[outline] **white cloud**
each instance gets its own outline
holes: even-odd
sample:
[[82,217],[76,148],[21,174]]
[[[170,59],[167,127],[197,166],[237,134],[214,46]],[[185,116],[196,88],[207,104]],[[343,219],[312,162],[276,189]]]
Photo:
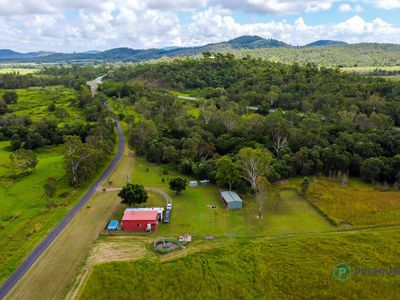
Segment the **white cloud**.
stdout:
[[363,1],[374,6],[381,9],[391,10],[392,9],[400,8],[400,0],[365,0]]
[[65,10],[88,9],[99,11],[111,9],[115,6],[113,1],[107,0],[98,0],[94,1],[86,0],[12,0],[14,1],[6,0],[0,0],[0,15],[16,15],[39,14],[48,14],[61,13]]
[[[335,39],[350,42],[400,42],[400,29],[378,18],[369,22],[357,15],[337,24],[308,25],[301,16],[292,22],[284,21],[268,21],[245,24],[238,21],[232,11],[241,10],[251,11],[257,7],[262,8],[264,13],[281,14],[286,7],[288,12],[327,9],[334,1],[302,1],[296,0],[272,1],[250,0],[230,2],[223,0],[165,0],[162,9],[156,4],[162,0],[145,1],[141,0],[99,0],[95,1],[81,0],[23,0],[14,0],[14,7],[4,6],[5,0],[0,0],[0,48],[9,48],[21,51],[52,50],[59,51],[79,51],[91,49],[101,50],[118,47],[145,48],[171,46],[186,46],[199,45],[226,40],[242,35],[259,35],[266,38],[275,38],[294,45],[307,43],[320,39]],[[349,4],[352,13],[360,10],[358,1],[348,0],[340,4]],[[181,10],[191,10],[185,14],[190,17],[183,20],[179,18]],[[218,2],[219,5],[200,9],[208,3]]]
[[360,13],[364,10],[362,6],[358,4],[354,7],[354,11],[358,13]]
[[330,9],[332,5],[335,0],[311,0],[307,1],[301,0],[245,0],[241,1],[223,0],[215,0],[211,2],[216,5],[220,5],[225,8],[229,9],[233,11],[238,11],[256,13],[276,14],[280,15],[307,12],[315,12]]
[[[227,0],[141,0],[140,2],[148,8],[158,10],[171,10],[175,11],[200,9],[205,8],[209,5],[214,6],[219,6],[234,11],[249,12],[261,14],[277,14],[281,15],[288,14],[308,12],[315,12],[330,9],[333,3],[342,0],[243,0],[239,1]],[[103,10],[115,6],[129,6],[129,2],[137,2],[137,0],[118,0],[114,1],[108,0],[12,0],[0,0],[0,14],[4,15],[17,14],[38,14],[59,13],[65,10],[82,9]]]
[[344,13],[355,12],[359,13],[363,11],[363,7],[362,6],[358,4],[353,7],[350,4],[346,3],[342,3],[339,7],[339,11]]
[[149,7],[153,9],[164,9],[183,10],[191,10],[206,7],[208,3],[208,0],[151,0],[153,1],[149,1],[148,7]]
[[343,3],[345,4],[341,4],[339,8],[339,11],[342,12],[348,12],[352,11],[352,7],[347,3]]
[[307,25],[302,17],[298,18],[292,23],[286,21],[245,24],[241,24],[231,17],[219,15],[210,8],[208,11],[197,14],[193,19],[186,36],[189,43],[201,44],[207,42],[212,42],[224,40],[246,34],[259,35],[265,38],[272,38],[296,45],[305,44],[320,39],[328,39],[341,40],[353,43],[360,42],[381,42],[400,43],[400,28],[394,26],[378,18],[369,23],[359,16],[354,16],[343,22],[335,24]]

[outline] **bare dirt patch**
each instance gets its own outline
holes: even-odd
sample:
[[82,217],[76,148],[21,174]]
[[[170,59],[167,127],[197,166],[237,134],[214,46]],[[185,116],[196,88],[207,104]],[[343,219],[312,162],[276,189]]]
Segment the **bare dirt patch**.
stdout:
[[110,240],[101,240],[95,244],[92,250],[91,254],[89,258],[89,262],[94,264],[99,263],[113,261],[136,260],[144,257],[148,250],[146,248],[146,243],[144,240],[136,239],[132,242],[132,237],[114,237]]

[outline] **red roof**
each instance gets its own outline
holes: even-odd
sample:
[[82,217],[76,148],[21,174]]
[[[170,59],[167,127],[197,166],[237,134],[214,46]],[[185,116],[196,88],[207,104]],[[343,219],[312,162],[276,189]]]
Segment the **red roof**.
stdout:
[[122,221],[156,221],[157,219],[158,214],[157,211],[126,211],[122,219]]

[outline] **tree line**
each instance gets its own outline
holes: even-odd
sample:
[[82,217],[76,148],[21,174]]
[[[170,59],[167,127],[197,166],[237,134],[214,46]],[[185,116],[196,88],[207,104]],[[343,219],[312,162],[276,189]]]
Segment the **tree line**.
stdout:
[[106,74],[110,67],[109,65],[101,65],[81,66],[77,65],[63,66],[45,67],[35,74],[21,74],[16,72],[0,74],[0,89],[20,89],[39,86],[39,87],[61,85],[70,88],[78,89],[81,85],[85,85],[87,80],[91,80],[99,76]]

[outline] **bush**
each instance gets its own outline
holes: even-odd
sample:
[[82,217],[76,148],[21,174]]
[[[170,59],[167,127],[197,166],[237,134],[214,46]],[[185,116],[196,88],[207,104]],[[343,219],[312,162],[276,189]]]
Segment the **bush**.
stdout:
[[4,99],[4,100],[6,104],[16,104],[18,100],[18,94],[15,92],[8,92],[4,93],[4,94],[2,98]]
[[186,179],[179,177],[173,177],[175,178],[171,178],[169,182],[169,188],[174,191],[178,194],[186,189],[187,182]]
[[148,198],[148,194],[143,185],[139,184],[137,184],[127,183],[122,189],[119,193],[118,195],[122,200],[121,202],[130,206],[131,206],[145,202],[146,202]]
[[45,184],[44,183],[44,188],[46,196],[52,198],[55,196],[57,187],[57,179],[53,177],[48,177]]

